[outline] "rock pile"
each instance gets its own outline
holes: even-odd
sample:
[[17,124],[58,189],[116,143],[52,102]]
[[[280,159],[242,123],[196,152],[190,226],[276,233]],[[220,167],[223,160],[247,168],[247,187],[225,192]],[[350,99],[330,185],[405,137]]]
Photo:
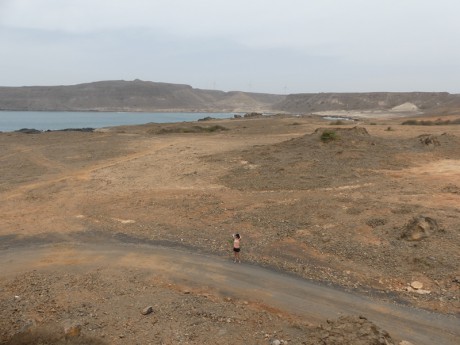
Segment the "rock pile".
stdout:
[[303,344],[312,345],[320,344],[329,345],[340,345],[344,344],[363,345],[395,345],[389,334],[362,316],[343,316],[336,320],[328,320],[327,324],[320,326],[319,332],[310,335],[310,338]]
[[419,141],[423,144],[427,146],[433,145],[434,146],[440,146],[440,143],[437,137],[432,135],[426,134],[419,136]]
[[428,217],[422,216],[415,217],[407,224],[403,227],[403,231],[400,238],[410,241],[418,241],[428,237],[439,230],[438,224],[433,218]]

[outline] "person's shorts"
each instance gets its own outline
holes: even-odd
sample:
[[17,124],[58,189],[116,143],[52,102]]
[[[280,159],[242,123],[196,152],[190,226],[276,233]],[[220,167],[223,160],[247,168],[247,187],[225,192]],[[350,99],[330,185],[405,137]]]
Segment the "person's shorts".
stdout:
[[240,252],[240,248],[233,248],[233,251],[236,252]]

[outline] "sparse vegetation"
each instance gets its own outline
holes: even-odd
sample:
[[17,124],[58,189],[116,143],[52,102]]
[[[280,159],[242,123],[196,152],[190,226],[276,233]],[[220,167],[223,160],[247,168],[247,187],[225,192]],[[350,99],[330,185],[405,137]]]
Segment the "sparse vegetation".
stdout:
[[371,218],[366,221],[366,224],[372,228],[376,228],[376,227],[385,225],[387,222],[387,220],[382,218]]
[[415,125],[426,126],[447,125],[460,125],[460,118],[452,120],[446,120],[438,119],[434,121],[430,120],[408,120],[403,122],[402,125]]
[[335,131],[329,130],[324,130],[321,136],[321,141],[326,142],[334,141],[335,140],[339,139],[339,137]]
[[228,130],[228,128],[218,125],[213,125],[215,126],[204,127],[200,126],[184,127],[180,127],[162,128],[158,130],[150,130],[149,133],[152,134],[162,134],[183,133],[210,133],[220,131],[224,131]]
[[263,115],[262,113],[254,112],[249,112],[251,113],[247,113],[242,117],[247,118],[253,118],[262,117]]
[[337,121],[333,121],[328,124],[330,125],[346,125],[346,123],[344,121],[340,120],[335,120]]

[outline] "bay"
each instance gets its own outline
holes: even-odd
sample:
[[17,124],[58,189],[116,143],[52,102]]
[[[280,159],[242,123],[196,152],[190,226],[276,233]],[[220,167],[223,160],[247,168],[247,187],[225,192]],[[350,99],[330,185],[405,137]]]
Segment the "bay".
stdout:
[[53,112],[43,111],[0,111],[0,132],[11,132],[25,128],[41,130],[58,130],[72,128],[100,128],[124,125],[136,125],[150,123],[171,123],[187,121],[194,121],[208,117],[217,118],[232,118],[237,113],[149,113],[127,112],[61,112],[57,111]]

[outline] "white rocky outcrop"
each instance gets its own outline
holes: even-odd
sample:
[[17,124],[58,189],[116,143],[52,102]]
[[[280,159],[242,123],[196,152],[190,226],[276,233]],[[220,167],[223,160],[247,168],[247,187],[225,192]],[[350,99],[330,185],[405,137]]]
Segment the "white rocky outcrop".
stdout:
[[391,108],[391,111],[398,112],[414,112],[419,110],[419,108],[414,104],[410,102],[407,102],[400,105]]

